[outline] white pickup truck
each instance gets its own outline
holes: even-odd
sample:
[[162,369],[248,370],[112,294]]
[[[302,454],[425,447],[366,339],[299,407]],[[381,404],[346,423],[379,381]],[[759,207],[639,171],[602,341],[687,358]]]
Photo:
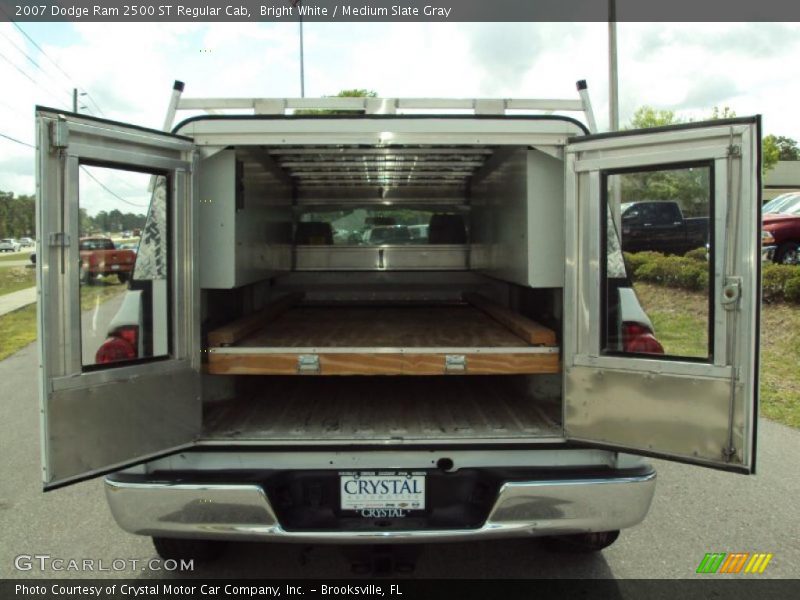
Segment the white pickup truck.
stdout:
[[[43,478],[47,490],[103,474],[112,515],[125,531],[152,537],[162,557],[212,557],[226,541],[378,544],[547,536],[584,550],[600,550],[646,517],[657,475],[643,457],[657,457],[744,474],[755,469],[759,343],[760,123],[758,116],[645,130],[593,135],[582,123],[551,111],[583,111],[582,100],[268,99],[182,99],[177,89],[173,108],[215,112],[188,117],[169,133],[38,107],[38,258]],[[676,173],[696,181],[695,213],[710,217],[707,299],[699,302],[699,345],[690,351],[660,335],[620,250],[619,204],[641,186]],[[89,320],[79,301],[80,174],[84,167],[148,174],[153,193],[132,276],[119,309],[100,325],[101,305]],[[364,243],[375,227],[421,230],[427,238],[397,235],[388,243]],[[297,108],[336,109],[338,114],[293,115]],[[103,328],[96,348],[87,327]]]

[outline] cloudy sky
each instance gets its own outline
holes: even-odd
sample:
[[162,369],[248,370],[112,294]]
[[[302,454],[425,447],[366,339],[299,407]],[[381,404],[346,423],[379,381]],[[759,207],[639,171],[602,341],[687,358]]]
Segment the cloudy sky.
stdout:
[[[22,31],[11,23],[0,23],[0,133],[33,145],[35,104],[69,108],[73,86],[90,92],[82,98],[83,112],[152,127],[161,127],[172,83],[176,78],[186,82],[185,96],[299,96],[299,43],[297,23],[257,24],[105,24],[97,23],[21,24]],[[576,97],[575,80],[586,78],[601,130],[608,126],[607,31],[606,23],[428,24],[305,23],[306,96],[331,95],[344,88],[367,88],[389,97]],[[638,23],[618,25],[621,119],[624,124],[639,105],[647,104],[697,119],[709,114],[713,106],[729,106],[740,115],[762,113],[766,132],[800,139],[800,24],[664,24]],[[0,190],[33,193],[33,149],[0,137]]]

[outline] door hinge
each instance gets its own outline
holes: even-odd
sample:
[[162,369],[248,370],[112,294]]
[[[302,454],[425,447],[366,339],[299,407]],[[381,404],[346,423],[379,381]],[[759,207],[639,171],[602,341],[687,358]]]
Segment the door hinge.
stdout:
[[60,119],[50,123],[50,144],[52,149],[64,149],[68,147],[69,139],[69,130],[67,122]]
[[318,355],[299,355],[298,357],[297,370],[298,374],[320,374],[320,361]]
[[65,248],[70,245],[70,234],[63,232],[51,232],[48,237],[48,246],[52,247]]
[[742,286],[742,277],[727,277],[724,282],[721,301],[724,308],[728,310],[733,310],[736,306],[741,296]]
[[465,373],[467,370],[467,361],[465,355],[445,355],[445,373]]
[[727,147],[727,157],[741,157],[741,145],[732,144]]
[[736,454],[736,449],[733,445],[722,448],[722,453],[724,458],[726,462],[730,462],[734,458]]

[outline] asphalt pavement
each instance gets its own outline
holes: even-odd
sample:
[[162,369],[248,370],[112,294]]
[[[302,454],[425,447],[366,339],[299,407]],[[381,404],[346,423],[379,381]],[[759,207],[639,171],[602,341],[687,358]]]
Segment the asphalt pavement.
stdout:
[[[567,555],[551,553],[535,539],[425,546],[412,576],[460,578],[691,578],[706,552],[767,552],[775,554],[762,577],[797,577],[800,563],[800,432],[762,419],[759,426],[758,475],[745,476],[655,460],[658,473],[657,493],[650,514],[642,524],[625,531],[613,546],[596,555]],[[101,480],[92,480],[47,493],[41,491],[40,474],[39,409],[37,387],[37,355],[33,344],[0,363],[3,413],[0,432],[0,577],[89,577],[91,573],[71,571],[14,570],[17,555],[48,555],[55,558],[104,560],[107,566],[113,559],[147,559],[155,556],[149,539],[125,533],[116,526],[105,503]],[[233,545],[222,559],[208,566],[196,565],[193,572],[180,574],[150,571],[94,572],[98,577],[232,577],[337,578],[350,576],[350,563],[338,547],[244,543]]]

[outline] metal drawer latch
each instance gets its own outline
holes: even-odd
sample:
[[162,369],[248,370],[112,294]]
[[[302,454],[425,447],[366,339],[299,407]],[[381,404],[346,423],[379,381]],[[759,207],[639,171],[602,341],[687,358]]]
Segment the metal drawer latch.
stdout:
[[445,373],[465,373],[467,369],[466,355],[445,355]]
[[297,373],[302,374],[320,374],[320,363],[318,355],[298,355]]

